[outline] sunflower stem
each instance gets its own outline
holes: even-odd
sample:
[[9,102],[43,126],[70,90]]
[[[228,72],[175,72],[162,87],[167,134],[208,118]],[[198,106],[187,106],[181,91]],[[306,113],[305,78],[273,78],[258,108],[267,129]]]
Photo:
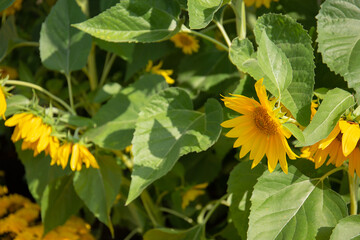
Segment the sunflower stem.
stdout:
[[100,87],[104,85],[106,81],[108,75],[115,60],[117,56],[113,53],[109,58],[107,54],[107,56],[104,67],[101,77],[99,85]]
[[6,83],[7,84],[21,86],[28,87],[43,93],[50,97],[52,99],[56,101],[69,111],[71,114],[76,115],[75,111],[65,102],[61,99],[57,97],[45,89],[35,84],[18,80],[7,80]]
[[331,170],[322,176],[322,177],[318,180],[322,182],[323,181],[329,176],[336,172],[341,171],[346,169],[346,167],[344,166],[342,167],[335,168]]
[[242,0],[232,0],[232,1],[229,5],[233,10],[235,14],[236,24],[236,28],[237,34],[240,40],[246,38],[246,19],[245,2]]
[[70,105],[71,109],[75,112],[74,107],[73,95],[72,90],[71,75],[70,72],[69,74],[65,74],[68,86],[69,97]]
[[[205,225],[212,215],[217,208],[223,201],[225,199],[230,195],[228,194],[226,194],[219,199],[212,202],[211,202],[204,207],[200,213],[198,217],[198,223],[201,224]],[[209,211],[206,215],[206,217],[205,214],[208,209]]]
[[227,33],[226,32],[226,31],[221,23],[215,20],[214,19],[214,23],[215,23],[222,34],[229,48],[231,45],[231,41]]
[[224,50],[229,51],[229,48],[225,45],[219,41],[218,41],[215,39],[211,37],[210,37],[207,35],[200,32],[195,31],[188,29],[183,29],[180,31],[184,32],[189,33],[202,38],[207,40],[217,45],[218,45],[224,49]]
[[350,196],[350,215],[357,215],[357,211],[358,205],[357,201],[358,201],[357,197],[358,191],[358,178],[355,172],[353,177],[348,173],[349,184]]
[[88,62],[88,75],[90,86],[91,91],[94,91],[97,87],[98,81],[96,65],[95,48],[95,44],[93,43],[91,48],[90,55],[89,53],[87,64]]

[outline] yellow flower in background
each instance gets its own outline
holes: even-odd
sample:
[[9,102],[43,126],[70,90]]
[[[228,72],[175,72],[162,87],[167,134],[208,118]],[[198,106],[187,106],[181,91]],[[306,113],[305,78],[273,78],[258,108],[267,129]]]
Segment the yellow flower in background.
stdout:
[[161,69],[163,63],[161,60],[159,64],[154,66],[152,60],[149,60],[147,65],[145,71],[150,73],[159,75],[163,76],[167,83],[170,84],[175,84],[173,83],[176,81],[169,76],[173,74],[173,70],[169,70]]
[[7,107],[7,105],[5,95],[6,94],[3,86],[0,86],[0,115],[3,119],[3,120],[7,119],[5,118],[5,114]]
[[52,159],[51,164],[51,165],[58,164],[56,165],[61,165],[63,169],[67,166],[69,159],[70,154],[71,154],[70,163],[70,168],[74,171],[80,171],[84,162],[86,168],[89,168],[90,166],[94,168],[99,168],[99,166],[95,158],[90,152],[87,148],[87,147],[78,143],[73,144],[72,142],[66,142],[60,147],[59,147],[57,155]]
[[16,70],[16,69],[13,68],[8,66],[0,66],[0,78],[3,79],[7,77],[10,79],[16,79],[18,78],[18,74]]
[[208,183],[203,183],[194,186],[185,192],[182,197],[182,205],[181,203],[182,209],[184,209],[188,206],[190,202],[195,200],[198,197],[204,194],[205,194],[205,190],[208,185]]
[[0,16],[6,15],[6,16],[10,15],[14,15],[16,11],[19,11],[21,9],[22,5],[22,0],[15,0],[15,1],[11,6],[0,12]]
[[315,163],[315,168],[318,168],[324,164],[328,156],[329,158],[326,165],[333,164],[337,167],[339,167],[347,160],[349,160],[349,174],[353,177],[356,170],[357,175],[360,176],[360,151],[359,147],[360,131],[359,124],[354,122],[344,121],[346,120],[340,120],[335,127],[331,132],[328,137],[318,142],[313,145],[302,148],[302,153],[299,157],[307,158]]
[[177,34],[170,38],[170,40],[174,43],[177,48],[181,48],[184,54],[186,54],[190,55],[194,52],[198,52],[200,46],[199,45],[199,41],[194,37],[186,33],[177,33]]
[[298,156],[293,152],[288,144],[287,139],[291,136],[291,132],[282,126],[282,120],[280,119],[284,114],[280,112],[280,108],[273,110],[273,106],[274,102],[269,102],[265,88],[263,85],[263,79],[256,81],[255,88],[260,103],[247,97],[240,95],[233,95],[233,97],[225,97],[222,99],[227,107],[243,115],[226,121],[220,125],[226,128],[233,128],[225,135],[228,137],[237,139],[234,144],[234,149],[241,146],[240,158],[243,158],[246,154],[250,152],[250,157],[253,161],[252,168],[256,166],[266,154],[268,161],[268,168],[271,173],[274,170],[278,162],[285,173],[288,173],[288,165],[286,159],[286,155],[288,155],[290,159],[294,159]]
[[57,151],[58,145],[58,141],[55,136],[51,136],[52,132],[52,126],[45,124],[41,118],[31,113],[25,112],[23,113],[16,114],[12,116],[12,117],[5,121],[5,126],[11,127],[15,127],[14,131],[11,137],[12,142],[16,142],[22,139],[23,141],[21,148],[22,150],[29,149],[34,150],[34,156],[36,156],[43,151],[47,154],[54,156]]
[[244,0],[245,3],[247,7],[254,5],[255,3],[255,7],[258,8],[262,6],[263,4],[266,8],[270,8],[270,5],[272,1],[274,2],[278,2],[279,0]]
[[[7,194],[8,192],[8,188],[5,186],[0,186],[0,197]],[[1,217],[1,213],[0,215]]]

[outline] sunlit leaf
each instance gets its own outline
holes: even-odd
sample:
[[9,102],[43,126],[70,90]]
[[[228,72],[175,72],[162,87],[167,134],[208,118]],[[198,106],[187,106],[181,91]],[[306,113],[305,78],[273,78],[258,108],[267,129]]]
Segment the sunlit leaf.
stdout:
[[40,56],[43,64],[50,69],[60,71],[68,75],[71,71],[78,70],[85,66],[91,47],[91,37],[88,35],[70,26],[71,24],[84,21],[86,18],[79,7],[74,0],[58,0],[55,6],[51,10],[45,21],[42,25],[40,35]]
[[193,106],[189,96],[185,91],[179,88],[170,88],[153,97],[148,105],[142,110],[137,121],[133,140],[134,168],[132,174],[132,179],[127,203],[129,203],[142,193],[141,192],[154,181],[169,172],[175,164],[179,157],[190,152],[200,152],[205,150],[215,143],[218,138],[221,131],[222,111],[221,105],[215,99],[209,99],[205,105],[205,113],[198,112],[193,110]]
[[188,0],[189,23],[191,29],[200,29],[206,27],[212,20],[217,10],[221,7],[222,1],[223,0]]
[[333,230],[330,240],[348,240],[359,239],[360,237],[360,217],[359,215],[355,215],[353,216],[349,216],[345,218],[340,220]]

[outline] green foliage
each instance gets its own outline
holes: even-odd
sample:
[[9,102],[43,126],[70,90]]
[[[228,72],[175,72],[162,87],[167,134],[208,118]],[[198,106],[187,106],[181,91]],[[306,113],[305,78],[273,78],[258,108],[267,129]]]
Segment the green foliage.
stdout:
[[348,216],[348,217],[341,219],[338,224],[337,224],[333,230],[330,240],[345,240],[356,239],[360,237],[360,216]]
[[148,105],[142,110],[137,121],[133,140],[134,166],[127,204],[139,196],[144,189],[155,180],[163,176],[170,171],[180,156],[184,155],[190,152],[199,152],[204,151],[214,144],[218,138],[221,131],[220,124],[222,121],[222,111],[218,102],[213,99],[209,99],[205,105],[205,113],[194,111],[189,95],[183,90],[179,88],[170,88],[153,97]]
[[1,2],[0,5],[0,11],[2,11],[12,5],[15,1],[16,0],[5,0]]
[[85,66],[91,46],[91,38],[86,34],[70,26],[71,24],[83,21],[86,19],[84,14],[81,11],[75,0],[59,0],[53,8],[43,24],[42,25],[40,35],[40,54],[43,64],[50,69],[60,71],[67,75],[72,71],[80,69]]
[[144,238],[144,240],[166,240],[170,239],[179,240],[205,240],[204,231],[205,230],[203,225],[198,225],[186,230],[165,229],[167,228],[157,229],[153,229],[145,233]]
[[314,239],[320,227],[332,227],[336,225],[339,220],[347,216],[347,208],[345,203],[339,195],[327,187],[319,180],[312,180],[306,177],[294,167],[289,167],[289,171],[287,175],[281,172],[265,173],[260,177],[255,185],[251,199],[251,204],[249,219],[248,239]]
[[359,101],[360,81],[359,83],[358,74],[360,70],[359,63],[360,63],[359,52],[360,51],[359,38],[360,17],[358,14],[360,8],[360,4],[358,1],[350,0],[332,0],[324,2],[317,17],[317,22],[319,50],[322,54],[323,60],[329,67],[334,72],[341,75],[348,82],[348,86],[352,88],[356,91],[356,95],[357,101]]
[[151,42],[163,40],[168,38],[175,32],[179,30],[181,24],[176,18],[176,14],[178,10],[172,10],[178,8],[175,6],[171,6],[171,11],[167,11],[169,4],[174,5],[175,1],[160,0],[159,3],[153,4],[149,1],[139,0],[125,0],[95,17],[84,22],[72,25],[79,29],[95,37],[112,42]]
[[200,29],[206,27],[212,20],[216,11],[220,8],[222,4],[222,0],[188,0],[189,23],[191,29]]

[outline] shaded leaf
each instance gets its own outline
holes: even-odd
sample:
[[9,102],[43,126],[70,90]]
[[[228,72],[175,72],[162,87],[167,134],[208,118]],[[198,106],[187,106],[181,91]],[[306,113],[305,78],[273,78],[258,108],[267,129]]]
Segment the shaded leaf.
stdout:
[[215,143],[218,138],[221,131],[220,124],[222,120],[222,109],[219,103],[213,99],[209,99],[205,105],[205,113],[194,111],[189,95],[183,90],[179,88],[169,88],[152,98],[149,104],[142,110],[137,121],[133,140],[134,168],[132,173],[132,177],[127,204],[133,200],[149,185],[154,181],[169,172],[175,164],[179,157],[190,152],[200,152],[205,150]]
[[358,215],[352,215],[354,216],[349,216],[345,218],[340,220],[339,222],[335,227],[330,238],[330,240],[346,240],[359,239],[360,235],[360,216]]
[[114,53],[118,56],[127,61],[131,62],[132,60],[132,55],[134,50],[135,44],[133,43],[117,43],[109,42],[96,38],[94,38],[95,43],[102,49],[109,52]]
[[168,239],[175,240],[205,240],[205,229],[203,225],[198,225],[186,230],[179,230],[166,228],[152,229],[146,232],[144,236],[144,240],[170,240]]
[[2,11],[11,6],[15,1],[16,0],[2,0],[0,3],[0,11]]

